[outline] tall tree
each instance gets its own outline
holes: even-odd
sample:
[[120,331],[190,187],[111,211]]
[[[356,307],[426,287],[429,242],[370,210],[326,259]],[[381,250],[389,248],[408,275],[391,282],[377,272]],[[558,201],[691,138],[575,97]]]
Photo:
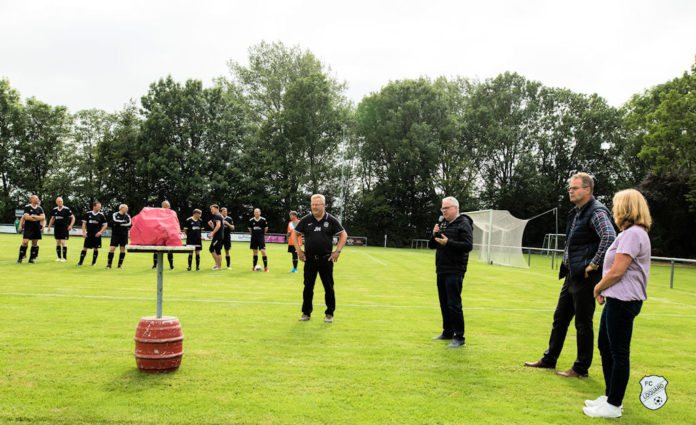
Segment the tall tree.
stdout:
[[24,113],[19,92],[14,89],[10,86],[9,80],[2,78],[0,81],[0,182],[1,186],[0,197],[0,219],[9,220],[14,209],[14,204],[10,199],[14,183],[11,179],[12,173],[15,168],[12,159],[19,142],[19,137],[22,133],[23,118]]
[[251,121],[256,129],[256,133],[250,144],[245,147],[245,160],[249,206],[260,206],[267,214],[272,227],[281,225],[288,211],[306,202],[306,195],[312,192],[322,192],[327,195],[330,209],[332,199],[337,192],[336,179],[339,160],[336,155],[344,126],[348,119],[349,104],[344,95],[345,84],[338,82],[311,52],[279,43],[261,43],[250,48],[248,66],[233,62],[229,63],[234,82],[240,85],[250,105]]

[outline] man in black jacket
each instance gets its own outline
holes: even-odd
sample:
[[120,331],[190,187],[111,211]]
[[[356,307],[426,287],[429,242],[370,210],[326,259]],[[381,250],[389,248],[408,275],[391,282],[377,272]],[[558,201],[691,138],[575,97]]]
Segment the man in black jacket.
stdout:
[[570,322],[575,317],[577,356],[573,366],[566,371],[556,373],[565,377],[587,377],[592,360],[594,347],[593,318],[595,310],[594,287],[601,279],[605,253],[614,240],[616,235],[610,219],[611,212],[593,196],[594,180],[588,173],[577,173],[569,179],[569,200],[576,205],[569,213],[566,229],[566,241],[562,263],[560,267],[559,279],[565,278],[557,303],[548,348],[540,360],[533,362],[526,362],[525,366],[530,367],[555,369],[557,360],[562,350]]
[[459,202],[453,197],[447,197],[443,199],[441,209],[444,221],[434,226],[428,248],[436,249],[436,262],[437,284],[440,305],[443,323],[443,330],[442,334],[432,339],[439,340],[452,340],[448,347],[458,348],[465,345],[464,324],[461,296],[463,278],[467,268],[469,253],[472,249],[473,237],[472,220],[469,216],[459,214]]

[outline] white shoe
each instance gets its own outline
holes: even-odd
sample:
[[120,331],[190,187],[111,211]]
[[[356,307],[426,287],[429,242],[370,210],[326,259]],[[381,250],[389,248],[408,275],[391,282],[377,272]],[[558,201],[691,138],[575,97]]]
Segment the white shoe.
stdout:
[[59,261],[64,262],[68,261],[64,258],[63,258]]
[[226,267],[227,270],[231,270],[231,267]]
[[213,266],[211,270],[219,270],[221,269],[216,266]]
[[61,258],[58,258],[54,261],[59,262],[63,261],[62,260]]
[[[603,395],[594,400],[585,400],[585,406],[590,407],[594,407],[599,405],[608,403],[608,397],[605,395]],[[618,407],[623,411],[623,403],[622,405]]]
[[622,411],[620,407],[617,407],[605,402],[605,403],[589,407],[584,407],[583,411],[586,415],[591,417],[608,418],[618,418],[622,416]]

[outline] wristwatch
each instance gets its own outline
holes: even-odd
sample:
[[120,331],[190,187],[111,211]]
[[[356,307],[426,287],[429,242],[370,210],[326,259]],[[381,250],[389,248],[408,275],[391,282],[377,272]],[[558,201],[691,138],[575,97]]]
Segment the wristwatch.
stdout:
[[341,252],[341,250],[337,250],[339,249],[335,250],[335,252],[340,254]]
[[593,262],[590,262],[589,267],[593,270],[598,270],[598,265]]

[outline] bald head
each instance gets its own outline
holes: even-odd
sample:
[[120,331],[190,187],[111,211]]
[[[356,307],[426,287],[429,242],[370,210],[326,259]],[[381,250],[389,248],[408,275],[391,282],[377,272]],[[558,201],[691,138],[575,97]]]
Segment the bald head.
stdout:
[[171,208],[170,207],[170,203],[166,200],[162,202],[161,207],[167,209]]
[[36,205],[40,203],[38,196],[34,195],[32,195],[30,199],[30,203],[33,205]]

